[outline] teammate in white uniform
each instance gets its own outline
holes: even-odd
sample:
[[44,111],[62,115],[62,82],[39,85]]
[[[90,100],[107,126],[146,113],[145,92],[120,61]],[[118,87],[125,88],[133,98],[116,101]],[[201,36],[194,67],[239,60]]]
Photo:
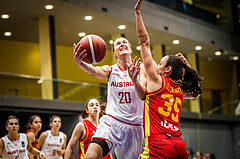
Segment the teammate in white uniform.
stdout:
[[62,155],[65,153],[66,143],[67,137],[64,133],[59,131],[59,130],[61,127],[61,120],[59,116],[58,116],[55,115],[50,118],[50,122],[51,130],[48,130],[42,133],[39,138],[39,145],[41,148],[41,150],[45,155],[47,159],[63,159]]
[[28,159],[27,149],[27,145],[28,141],[27,140],[27,136],[25,134],[21,133],[19,133],[19,139],[15,141],[13,141],[7,136],[9,135],[7,135],[3,137],[2,136],[2,141],[3,139],[5,149],[3,151],[3,156],[5,156],[7,158],[16,158],[16,157],[24,159]]
[[[86,55],[86,51],[81,49],[80,44],[74,45],[74,60],[77,65],[83,70],[88,73],[100,79],[104,79],[105,78],[108,82],[108,95],[106,113],[100,120],[100,124],[95,134],[92,138],[91,144],[89,146],[85,158],[100,158],[112,152],[112,150],[116,148],[116,154],[118,159],[135,159],[139,158],[140,153],[143,140],[143,130],[142,126],[143,122],[142,120],[143,114],[143,102],[137,95],[133,83],[130,78],[128,73],[129,67],[132,63],[131,56],[132,51],[129,43],[127,39],[122,37],[118,38],[114,41],[113,51],[113,55],[117,58],[117,64],[110,66],[95,67],[82,61],[82,60]],[[144,81],[141,80],[143,74],[141,69],[140,72],[140,77],[137,77],[144,86]],[[144,92],[146,88],[140,88],[138,89]]]
[[22,133],[18,133],[19,129],[19,120],[14,116],[9,116],[9,117],[6,123],[6,129],[8,132],[8,134],[0,139],[0,156],[1,154],[4,159],[28,159],[28,151],[34,155],[42,158],[46,158],[45,157],[40,151],[35,148],[33,148],[29,142],[26,134]]

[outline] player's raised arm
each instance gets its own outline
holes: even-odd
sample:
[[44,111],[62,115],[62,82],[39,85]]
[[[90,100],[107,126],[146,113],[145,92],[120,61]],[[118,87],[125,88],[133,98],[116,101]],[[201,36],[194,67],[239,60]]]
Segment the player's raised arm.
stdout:
[[112,67],[105,65],[107,66],[95,67],[91,64],[89,64],[83,61],[83,60],[86,56],[86,50],[83,50],[81,45],[80,44],[79,42],[76,46],[76,44],[73,45],[74,51],[74,62],[84,71],[90,74],[91,75],[95,76],[100,79],[108,79],[108,76],[110,72],[111,68]]
[[158,77],[157,71],[157,67],[158,67],[156,63],[153,59],[151,54],[150,45],[150,39],[145,27],[144,24],[143,20],[141,16],[140,9],[142,2],[142,0],[139,0],[135,6],[135,12],[136,22],[137,34],[139,42],[141,49],[141,55],[145,69],[149,77],[153,78],[154,79],[157,75]]

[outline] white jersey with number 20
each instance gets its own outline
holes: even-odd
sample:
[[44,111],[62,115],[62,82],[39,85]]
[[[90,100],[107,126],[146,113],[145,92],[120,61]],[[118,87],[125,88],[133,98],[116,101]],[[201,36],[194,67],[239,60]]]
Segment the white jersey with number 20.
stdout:
[[128,70],[124,71],[116,64],[111,66],[111,72],[109,76],[108,83],[108,98],[107,102],[106,113],[122,121],[133,124],[138,124],[142,125],[143,123],[142,118],[143,120],[143,110],[144,102],[138,97],[134,87],[134,85],[131,79],[128,74]]

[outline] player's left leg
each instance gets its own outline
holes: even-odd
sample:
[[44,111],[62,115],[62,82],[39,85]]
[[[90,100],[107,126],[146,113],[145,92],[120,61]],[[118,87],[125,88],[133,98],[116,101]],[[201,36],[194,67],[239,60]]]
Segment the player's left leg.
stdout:
[[95,143],[90,143],[90,144],[86,153],[85,158],[86,159],[101,159],[103,156],[103,152],[102,148],[99,144]]

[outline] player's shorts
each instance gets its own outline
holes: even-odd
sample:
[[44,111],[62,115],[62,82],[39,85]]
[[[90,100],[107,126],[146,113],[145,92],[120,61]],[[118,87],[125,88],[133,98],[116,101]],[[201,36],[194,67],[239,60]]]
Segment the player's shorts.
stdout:
[[178,137],[163,135],[151,135],[147,138],[145,138],[145,144],[143,153],[141,155],[141,159],[186,159],[188,158],[188,154],[185,145],[185,143],[179,135]]
[[115,149],[115,152],[118,159],[139,159],[142,147],[143,141],[143,127],[140,125],[136,125],[129,123],[125,123],[118,120],[108,115],[104,115],[104,116],[100,118],[100,123],[95,134],[93,135],[92,139],[101,139],[105,140],[108,144],[109,150],[108,154],[112,153],[113,149]]

